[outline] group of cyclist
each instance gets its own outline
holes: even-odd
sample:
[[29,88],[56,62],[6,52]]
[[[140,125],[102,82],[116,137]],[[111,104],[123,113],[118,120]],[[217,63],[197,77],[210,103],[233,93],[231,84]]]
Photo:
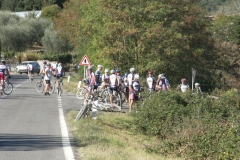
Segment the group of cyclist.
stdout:
[[113,108],[115,107],[113,103],[113,93],[115,92],[119,93],[120,87],[124,87],[125,89],[125,98],[128,103],[129,101],[129,111],[130,113],[134,102],[134,101],[138,99],[138,94],[140,91],[140,85],[139,78],[140,78],[138,74],[135,74],[135,68],[131,68],[129,74],[125,74],[124,78],[121,76],[120,69],[113,70],[115,69],[110,70],[109,74],[109,69],[105,69],[104,73],[105,74],[101,75],[101,71],[103,67],[102,65],[98,65],[97,69],[95,73],[93,72],[93,68],[92,66],[88,66],[86,74],[86,79],[88,82],[88,91],[84,100],[84,103],[88,103],[87,102],[88,97],[92,90],[96,89],[96,91],[98,87],[101,89],[107,87],[105,86],[109,86],[109,92],[110,98],[109,100]]
[[9,73],[9,69],[7,65],[6,66],[6,61],[5,60],[1,60],[0,69],[0,95],[3,95],[3,91],[4,83],[5,79],[8,79],[10,75]]
[[50,95],[49,91],[50,87],[51,81],[53,78],[53,76],[56,77],[56,86],[58,89],[58,82],[59,80],[62,81],[62,79],[65,74],[64,68],[63,68],[61,63],[58,63],[56,68],[52,68],[54,67],[49,63],[48,64],[45,60],[43,63],[43,66],[39,74],[39,75],[43,74],[44,75],[45,91],[44,95]]
[[[147,81],[148,91],[166,91],[170,89],[170,84],[168,80],[164,75],[165,74],[159,74],[157,79],[153,76],[153,72],[150,70],[149,69],[148,74]],[[187,82],[186,78],[182,78],[181,80],[181,84],[179,86],[178,84],[177,90],[178,90],[183,93],[188,91],[189,90],[190,90],[189,84]],[[202,93],[199,83],[195,83],[195,92],[198,93]]]

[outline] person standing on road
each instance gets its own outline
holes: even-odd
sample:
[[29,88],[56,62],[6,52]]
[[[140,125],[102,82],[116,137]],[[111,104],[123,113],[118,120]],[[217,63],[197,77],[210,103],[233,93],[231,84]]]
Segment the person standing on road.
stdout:
[[45,94],[43,95],[50,95],[49,91],[50,87],[50,83],[52,76],[51,64],[49,63],[48,62],[47,67],[45,71],[45,75],[44,78],[46,85],[45,90]]
[[88,92],[87,92],[84,100],[84,104],[86,104],[88,99],[88,97],[90,94],[94,86],[95,82],[95,74],[94,74],[92,66],[88,66],[87,71],[87,76],[86,80],[89,82],[88,87]]
[[63,77],[65,74],[64,68],[63,68],[61,63],[59,63],[56,68],[55,70],[56,80],[56,86],[58,89],[58,81],[60,80],[61,83],[63,78]]
[[135,68],[130,68],[130,72],[127,77],[129,92],[129,99],[128,97],[130,103],[131,98],[130,91],[131,93],[130,88],[130,87],[133,83],[135,74]]
[[96,84],[94,85],[99,86],[101,85],[101,75],[102,65],[98,65],[98,68],[96,72],[95,73],[95,82]]
[[133,105],[133,103],[138,101],[139,99],[140,85],[139,78],[140,78],[138,74],[136,74],[135,73],[133,82],[130,86],[129,84],[129,92],[130,90],[129,95],[130,93],[129,98],[130,96],[129,105],[129,112],[131,112]]
[[114,109],[113,102],[112,98],[113,96],[113,92],[115,92],[113,91],[118,92],[117,90],[120,82],[119,83],[119,79],[115,73],[115,71],[113,70],[111,70],[110,73],[111,74],[109,80],[110,88],[109,86],[110,101],[111,104]]
[[109,78],[110,76],[108,72],[110,71],[107,69],[105,69],[105,74],[102,75],[102,83],[100,87],[100,91],[103,87],[104,89],[109,83]]
[[34,76],[34,68],[32,64],[28,64],[27,67],[28,72],[28,76],[33,78]]
[[[9,77],[9,73],[8,68],[5,64],[6,64],[4,60],[2,60],[0,66],[0,95],[4,94],[2,92],[5,78],[7,79]],[[6,72],[6,78],[5,76],[5,71]]]

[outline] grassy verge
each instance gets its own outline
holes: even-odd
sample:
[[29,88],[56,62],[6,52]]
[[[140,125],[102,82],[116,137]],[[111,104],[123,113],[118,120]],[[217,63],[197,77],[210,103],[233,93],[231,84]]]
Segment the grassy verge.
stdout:
[[[67,120],[70,126],[77,141],[78,147],[78,155],[77,159],[92,160],[149,160],[174,159],[178,158],[172,158],[160,156],[156,154],[150,150],[151,146],[155,146],[161,143],[156,137],[151,137],[142,135],[135,132],[135,127],[133,123],[133,117],[128,114],[121,113],[115,112],[98,112],[98,120],[93,120],[89,118],[82,119],[76,122],[74,121],[77,111],[70,111],[67,115]],[[78,85],[78,78],[73,76],[70,82],[67,82],[67,79],[64,80],[65,82],[64,88],[66,91],[76,93],[77,83]]]
[[148,150],[151,146],[155,146],[157,142],[158,143],[162,143],[157,138],[145,136],[134,132],[134,126],[132,123],[132,117],[122,113],[100,112],[97,120],[93,120],[89,118],[82,119],[76,122],[73,121],[78,111],[69,111],[67,118],[69,123],[77,140],[78,146],[79,159],[93,160],[150,160],[171,159],[175,158],[170,158],[162,157]]

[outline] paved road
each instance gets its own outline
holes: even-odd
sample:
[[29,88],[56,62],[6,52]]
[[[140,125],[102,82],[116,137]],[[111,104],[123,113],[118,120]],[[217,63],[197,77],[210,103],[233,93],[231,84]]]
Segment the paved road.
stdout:
[[[68,110],[78,110],[82,102],[76,98],[74,94],[65,93],[59,98],[55,93],[50,96],[45,96],[44,93],[37,93],[35,89],[36,78],[31,84],[28,80],[26,74],[18,75],[20,74],[12,74],[12,78],[9,80],[13,83],[14,89],[12,94],[8,96],[1,96],[0,99],[0,160],[66,160],[75,159],[75,149],[73,136],[71,134],[65,120],[64,116]],[[38,80],[41,77],[37,76]]]

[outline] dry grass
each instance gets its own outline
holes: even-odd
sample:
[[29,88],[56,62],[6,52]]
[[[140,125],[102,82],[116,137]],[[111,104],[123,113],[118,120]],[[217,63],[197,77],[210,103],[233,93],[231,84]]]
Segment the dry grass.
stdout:
[[176,158],[167,158],[163,156],[153,153],[148,152],[148,150],[151,146],[155,146],[161,142],[157,138],[153,137],[144,136],[134,132],[131,124],[132,120],[132,117],[122,113],[104,112],[99,112],[97,121],[90,118],[81,119],[75,123],[73,120],[77,113],[77,111],[72,111],[68,113],[68,121],[73,129],[73,132],[77,140],[79,146],[78,149],[79,159],[88,160],[96,159],[97,160],[153,160],[170,159],[178,159]]

